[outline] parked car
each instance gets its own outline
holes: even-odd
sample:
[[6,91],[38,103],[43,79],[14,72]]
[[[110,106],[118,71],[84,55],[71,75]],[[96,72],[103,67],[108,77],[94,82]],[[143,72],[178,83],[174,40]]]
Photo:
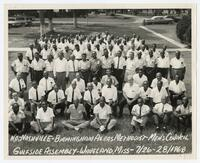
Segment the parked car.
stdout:
[[180,16],[167,15],[166,14],[165,18],[170,18],[174,20],[174,22],[177,22],[183,18]]
[[146,19],[143,20],[143,25],[154,24],[171,24],[175,21],[171,18],[167,18],[164,16],[153,16],[152,18]]
[[31,25],[32,23],[32,18],[30,17],[21,16],[17,16],[15,17],[9,17],[8,24],[9,28],[12,27],[27,26]]

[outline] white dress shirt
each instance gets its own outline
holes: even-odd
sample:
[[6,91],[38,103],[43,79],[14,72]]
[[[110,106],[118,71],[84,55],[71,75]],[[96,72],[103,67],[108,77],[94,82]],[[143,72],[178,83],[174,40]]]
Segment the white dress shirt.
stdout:
[[[168,88],[169,84],[168,86],[168,80],[166,78],[162,77],[161,82],[162,80],[163,86],[164,88]],[[158,79],[157,78],[153,79],[153,80],[151,84],[151,88],[153,88],[157,87],[157,85]]]
[[77,78],[75,78],[75,80],[74,78],[72,82],[76,82],[77,86],[77,87],[80,91],[81,93],[84,92],[85,92],[85,87],[86,89],[85,85],[85,81],[83,79],[77,80]]
[[12,79],[9,85],[10,89],[11,88],[16,92],[20,92],[20,86],[21,84],[21,89],[26,88],[26,85],[23,79],[21,78],[18,82],[18,80],[19,79],[15,78],[13,79]]
[[113,114],[112,113],[111,108],[109,105],[105,104],[103,108],[99,105],[101,104],[97,104],[94,108],[94,109],[93,113],[96,114],[98,114],[100,120],[101,119],[109,119],[109,115]]
[[45,64],[43,60],[41,59],[38,60],[38,62],[35,58],[31,63],[31,66],[33,70],[38,71],[43,71],[44,67],[45,69]]
[[[60,89],[59,88],[58,92],[54,92],[56,91],[54,90],[52,90],[48,95],[47,101],[54,105],[61,102],[64,98],[65,99],[64,91]],[[57,100],[56,97],[56,93],[57,93]]]
[[140,90],[140,97],[144,99],[149,98],[151,96],[151,92],[152,90],[149,86],[145,92],[144,87],[141,87]]
[[[28,96],[30,101],[31,100],[37,101],[37,98],[36,89],[33,87],[32,86],[29,90]],[[42,100],[41,99],[45,94],[44,90],[40,87],[37,87],[38,95],[38,101]]]
[[43,49],[40,54],[41,55],[43,60],[46,60],[48,56],[49,54],[50,56],[50,50],[48,48],[47,50]]
[[114,64],[114,68],[117,69],[123,69],[124,67],[125,65],[126,67],[126,62],[124,58],[122,57],[115,57],[113,60]]
[[37,112],[36,119],[39,119],[41,123],[42,122],[52,122],[52,118],[55,117],[54,113],[52,108],[48,107],[47,106],[47,110],[45,112],[42,107],[38,109]]
[[15,99],[10,99],[9,102],[9,113],[12,109],[12,105],[16,103],[19,105],[19,109],[23,111],[24,109],[25,104],[24,99],[18,97],[18,98],[17,102]]
[[87,90],[84,94],[84,99],[85,101],[89,101],[91,103],[96,104],[97,100],[100,98],[97,90],[96,89],[92,89],[92,91]]
[[79,67],[79,61],[75,60],[74,61],[70,60],[68,62],[68,68],[67,68],[69,72],[77,72]]
[[160,57],[156,59],[158,60],[156,61],[158,69],[159,68],[169,68],[169,63],[170,65],[169,61],[170,62],[168,57],[163,57],[165,58]]
[[135,83],[139,85],[140,88],[143,84],[145,82],[143,81],[148,81],[147,76],[146,78],[146,74],[145,76],[144,74],[140,77],[138,73],[136,74],[134,74],[133,77]]
[[183,81],[179,80],[178,84],[177,85],[175,80],[174,80],[170,82],[169,89],[170,90],[178,94],[182,94],[181,93],[186,91],[185,85]]
[[172,67],[172,68],[176,69],[183,68],[185,67],[185,63],[183,58],[178,59],[175,57],[171,59],[170,64]]
[[33,50],[32,50],[29,48],[26,52],[26,54],[25,54],[27,58],[30,58],[28,59],[33,60],[34,55],[37,51],[37,50],[33,48]]
[[159,115],[166,112],[172,112],[173,111],[173,107],[169,104],[168,103],[162,104],[164,103],[159,103],[155,105],[153,109],[153,112],[158,114]]
[[139,96],[140,91],[139,90],[139,86],[137,84],[133,83],[133,85],[130,85],[130,83],[125,83],[124,88],[123,86],[123,91],[126,95],[128,98],[137,99]]
[[56,76],[56,72],[66,72],[67,70],[67,64],[68,66],[67,61],[64,57],[62,60],[59,58],[57,58],[54,63],[54,76]]
[[160,103],[162,98],[164,98],[168,97],[168,94],[165,88],[163,86],[160,91],[159,91],[157,87],[156,87],[152,89],[150,97],[152,98],[154,103]]
[[28,61],[29,60],[23,59],[22,62],[18,59],[16,59],[12,64],[11,66],[14,68],[15,72],[18,72],[29,73],[29,69],[30,65]]
[[[71,85],[70,87],[66,89],[65,93],[67,97],[67,101],[70,102],[72,102],[72,99],[73,89]],[[82,97],[81,93],[79,89],[79,88],[76,87],[74,90],[74,96],[73,100],[79,99],[79,101]]]
[[55,84],[55,82],[53,78],[49,77],[47,79],[44,77],[40,80],[39,85],[44,91],[48,91],[52,90],[52,89]]
[[47,60],[45,62],[45,70],[49,72],[52,71],[53,71],[54,65],[54,61],[50,62]]
[[117,88],[116,87],[112,85],[111,88],[108,88],[108,85],[104,85],[106,86],[103,86],[102,90],[101,93],[102,91],[102,96],[106,97],[105,98],[105,101],[108,102],[110,102],[110,100],[115,101],[117,101]]

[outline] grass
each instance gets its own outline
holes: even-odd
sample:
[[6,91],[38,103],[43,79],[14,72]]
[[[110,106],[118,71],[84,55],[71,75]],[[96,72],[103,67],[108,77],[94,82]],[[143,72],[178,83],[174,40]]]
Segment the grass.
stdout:
[[[146,141],[128,141],[122,142],[118,141],[112,142],[103,142],[105,141],[97,142],[90,142],[86,141],[80,142],[68,142],[64,143],[46,142],[29,142],[25,141],[21,142],[9,142],[9,155],[13,155],[13,148],[20,147],[24,149],[37,149],[49,147],[56,149],[71,148],[76,148],[80,149],[81,147],[88,146],[88,148],[98,148],[96,147],[110,148],[114,149],[117,146],[123,146],[123,148],[135,148],[139,145],[143,145],[155,148],[161,145],[166,145],[168,146],[173,145],[182,146],[186,146],[186,153],[191,153],[192,149],[192,144],[191,131],[188,131],[189,139],[188,141],[174,141],[170,142],[162,141],[153,142],[145,140]],[[94,18],[97,22],[93,22],[87,26],[83,24],[79,25],[79,29],[73,29],[71,25],[66,25],[56,24],[55,26],[56,30],[60,33],[67,34],[70,32],[75,33],[80,31],[89,34],[95,32],[101,32],[106,30],[114,34],[121,35],[130,35],[134,32],[142,36],[141,37],[146,39],[147,44],[157,43],[159,48],[164,44],[168,44],[166,45],[170,48],[177,48],[168,42],[153,35],[137,27],[141,24],[134,23],[134,19],[128,19],[116,18],[114,19],[102,17],[98,20],[102,22],[109,21],[114,21],[114,23],[105,25],[100,23]],[[11,28],[9,31],[9,47],[27,47],[29,42],[32,42],[35,37],[39,37],[39,26],[32,26],[34,27],[29,27]],[[130,123],[132,118],[128,114],[128,109],[125,109],[125,114],[123,119],[118,120],[118,124],[116,128],[110,132],[107,133],[103,136],[114,136],[117,134],[121,134],[126,136],[130,135],[131,127]],[[58,134],[62,137],[79,136],[95,136],[99,133],[90,128],[83,130],[81,134],[73,130],[68,131],[63,128],[60,122],[61,118],[56,118],[56,122],[59,127],[53,135],[54,136]],[[191,97],[191,52],[181,52],[184,58],[186,63],[186,69],[187,67],[184,83],[185,81],[187,92],[187,96]],[[16,59],[17,52],[8,52],[9,68],[9,81],[14,78],[14,74],[12,72],[10,68],[11,63]],[[144,135],[149,136],[154,132],[154,127],[152,123],[148,123],[148,127],[144,130]],[[170,52],[170,58],[174,57],[175,52]],[[28,77],[28,88],[30,88],[30,77]],[[128,154],[138,154],[135,150]],[[37,134],[30,133],[26,135],[39,135]],[[160,30],[161,33],[166,32],[167,28],[163,31]],[[139,135],[137,132],[133,136]],[[156,154],[155,152],[151,152],[151,154]],[[133,23],[129,22],[133,20]],[[157,135],[161,136],[161,133]],[[118,152],[113,154],[119,154]]]

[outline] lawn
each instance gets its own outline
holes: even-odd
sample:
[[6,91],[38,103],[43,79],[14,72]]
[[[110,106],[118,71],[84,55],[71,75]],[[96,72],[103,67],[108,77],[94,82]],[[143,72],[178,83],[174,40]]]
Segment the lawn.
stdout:
[[[115,149],[118,147],[122,146],[124,150],[128,148],[129,149],[135,149],[128,152],[115,152],[110,154],[116,155],[119,154],[156,154],[155,150],[160,146],[177,146],[186,147],[185,153],[191,153],[192,147],[191,130],[187,132],[188,140],[165,141],[159,140],[154,142],[147,139],[140,141],[128,140],[130,141],[111,141],[111,138],[116,136],[117,134],[121,134],[124,136],[140,136],[139,133],[130,134],[131,130],[131,118],[128,114],[128,109],[125,109],[124,117],[122,119],[118,119],[118,124],[116,128],[110,132],[100,136],[103,136],[104,140],[99,141],[61,142],[45,142],[35,141],[31,142],[27,141],[15,142],[9,142],[9,155],[13,155],[13,151],[16,147],[20,147],[22,149],[44,149],[48,147],[56,149],[76,148],[80,151],[81,147],[95,148],[99,148],[103,147],[104,149],[108,148]],[[151,44],[155,43],[158,44],[158,47],[162,47],[164,43],[170,48],[178,48],[170,43],[164,40],[157,37],[150,33],[139,28],[140,24],[134,22],[135,18],[125,19],[121,17],[116,17],[115,19],[111,19],[111,17],[99,16],[97,22],[97,18],[90,18],[91,22],[87,25],[81,23],[77,29],[73,29],[71,24],[55,24],[56,31],[63,34],[76,33],[80,31],[89,34],[96,32],[108,31],[111,33],[121,36],[125,34],[130,35],[134,32],[140,35],[141,37],[146,39],[147,44]],[[29,42],[32,42],[35,37],[39,37],[39,26],[35,25],[37,26],[27,27],[11,28],[9,31],[9,47],[27,47]],[[56,123],[58,124],[58,128],[53,135],[54,139],[58,135],[61,137],[86,136],[99,136],[97,132],[90,128],[83,130],[80,134],[76,131],[72,130],[65,130],[62,126],[60,122],[63,118],[59,117],[60,118],[56,118]],[[186,72],[186,77],[184,81],[186,85],[187,92],[187,96],[191,97],[191,52],[181,52],[185,60],[187,69]],[[16,59],[17,52],[8,52],[9,68],[9,81],[14,78],[14,74],[12,72],[10,68],[11,63]],[[143,135],[149,137],[154,131],[154,127],[152,123],[148,123],[147,129],[145,129]],[[140,152],[136,151],[137,146],[141,146],[143,145],[149,147],[154,150],[150,151]],[[170,52],[170,58],[174,57],[175,52]],[[39,134],[29,133],[28,136],[35,136]],[[159,133],[158,136],[166,136],[166,133]],[[28,76],[28,88],[30,88],[30,80]],[[171,153],[181,153],[180,151],[178,152],[168,152]],[[107,23],[105,26],[105,22],[110,22],[110,21],[114,23]],[[80,152],[75,154],[81,154]],[[101,154],[106,154],[104,153],[98,153]],[[163,33],[167,32],[165,30]],[[110,139],[110,141],[106,140]]]

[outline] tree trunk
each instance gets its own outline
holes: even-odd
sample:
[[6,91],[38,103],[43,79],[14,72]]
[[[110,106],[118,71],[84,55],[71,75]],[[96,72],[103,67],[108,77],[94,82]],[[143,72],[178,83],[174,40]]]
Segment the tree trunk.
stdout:
[[44,33],[45,35],[45,24],[44,11],[40,10],[39,12],[40,24],[40,35],[41,37]]
[[53,20],[52,22],[53,18],[48,18],[48,28],[51,33],[53,30]]
[[77,28],[77,19],[75,10],[73,10],[73,22],[74,28]]

